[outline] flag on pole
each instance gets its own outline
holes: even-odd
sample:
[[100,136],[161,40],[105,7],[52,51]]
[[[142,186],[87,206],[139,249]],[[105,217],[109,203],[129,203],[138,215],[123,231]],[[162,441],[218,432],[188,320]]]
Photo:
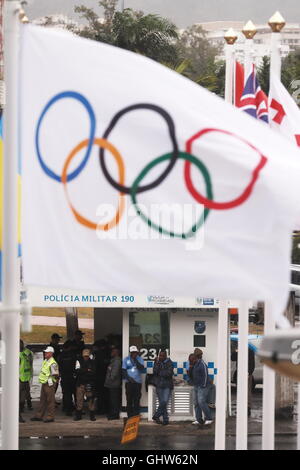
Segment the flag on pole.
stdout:
[[237,108],[238,107],[253,117],[261,120],[268,123],[268,99],[266,95],[262,90],[259,84],[256,72],[255,66],[253,64],[252,70],[247,79],[241,98],[237,104]]
[[277,76],[273,76],[270,84],[269,105],[269,115],[270,125],[274,130],[279,132],[295,144],[300,147],[300,111],[298,106],[286,89]]
[[244,77],[245,73],[244,72],[244,67],[240,62],[236,61],[235,68],[235,82],[234,80],[235,88],[235,94],[234,92],[235,100],[235,106],[238,107],[243,94],[244,86]]
[[134,53],[74,36],[68,33],[25,24],[22,33],[21,78],[22,226],[22,246],[24,283],[41,286],[63,287],[106,293],[188,296],[273,300],[275,314],[279,317],[285,306],[289,288],[291,235],[299,204],[300,163],[297,150],[278,135],[213,94],[160,64]]

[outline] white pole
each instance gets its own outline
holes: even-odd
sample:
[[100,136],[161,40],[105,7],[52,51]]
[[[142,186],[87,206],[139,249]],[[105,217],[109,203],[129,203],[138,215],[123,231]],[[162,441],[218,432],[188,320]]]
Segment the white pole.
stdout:
[[236,450],[247,450],[248,426],[248,348],[248,333],[249,311],[249,307],[250,303],[248,301],[240,302],[239,311],[238,334],[238,351],[237,374],[237,408],[236,431]]
[[277,33],[272,32],[271,37],[271,46],[270,67],[270,82],[272,85],[272,79],[274,75],[280,79],[281,79],[281,61],[280,50],[281,38],[281,34],[277,32]]
[[[267,366],[263,366],[263,412],[262,435],[262,450],[274,450],[275,419],[275,371]],[[264,322],[264,335],[272,334],[275,330],[275,321],[272,312],[272,305],[269,301],[265,303]]]
[[233,85],[234,67],[235,49],[234,45],[237,39],[237,36],[234,30],[231,27],[226,33],[224,37],[226,44],[225,49],[226,61],[225,84],[225,100],[233,105]]
[[7,0],[5,4],[4,55],[4,75],[6,87],[6,105],[4,115],[4,192],[3,243],[3,339],[6,350],[6,362],[3,369],[2,422],[2,448],[6,450],[13,450],[18,449],[19,384],[19,335],[20,325],[19,302],[19,282],[17,238],[17,182],[18,160],[18,143],[17,139],[18,133],[18,67],[19,19],[20,2],[13,0]]
[[249,76],[252,69],[253,59],[253,39],[246,39],[245,43],[244,54],[245,52],[244,67],[245,73],[244,78],[244,82],[246,85],[246,82]]
[[234,46],[232,45],[226,44],[226,65],[225,86],[225,100],[228,102],[232,104],[233,102],[233,75],[234,53]]
[[230,329],[230,314],[228,314],[228,362],[227,366],[228,374],[228,415],[231,416],[232,416],[232,403],[231,384],[231,348]]
[[217,353],[217,375],[216,398],[216,413],[215,436],[215,450],[225,450],[226,444],[226,412],[227,390],[227,351],[228,329],[228,302],[222,300],[220,302],[218,320],[218,330]]
[[300,381],[297,386],[297,450],[300,450]]

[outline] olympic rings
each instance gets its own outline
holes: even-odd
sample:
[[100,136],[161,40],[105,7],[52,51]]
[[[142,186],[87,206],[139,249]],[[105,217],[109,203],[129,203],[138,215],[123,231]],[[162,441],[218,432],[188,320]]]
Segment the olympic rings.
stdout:
[[[173,157],[170,153],[157,158],[148,164],[137,177],[133,184],[131,191],[131,195],[132,201],[138,215],[152,228],[153,228],[159,232],[170,236],[185,239],[194,236],[195,232],[203,225],[210,211],[209,209],[205,208],[203,213],[197,222],[188,232],[180,234],[168,231],[160,226],[154,223],[146,216],[144,214],[139,207],[136,200],[136,195],[138,191],[138,186],[140,182],[154,166]],[[194,156],[185,152],[179,152],[179,158],[184,160],[187,162],[195,164],[202,174],[205,180],[207,197],[209,200],[213,200],[213,193],[210,175],[204,164]]]
[[[67,189],[67,174],[68,168],[72,160],[77,153],[82,149],[89,145],[89,139],[83,141],[74,148],[69,155],[64,165],[64,166],[61,178],[61,182],[63,183],[67,199],[70,207],[75,217],[79,223],[89,228],[94,230],[98,229],[105,231],[109,230],[118,224],[123,214],[125,207],[125,196],[122,194],[119,195],[119,206],[115,216],[111,221],[104,224],[97,224],[90,221],[84,217],[75,209],[70,200]],[[93,143],[101,148],[103,147],[110,151],[114,157],[117,163],[118,167],[120,183],[124,185],[125,177],[125,170],[123,160],[120,154],[116,148],[110,143],[104,139],[99,139],[95,138]]]
[[[74,91],[65,91],[54,96],[43,109],[38,121],[35,137],[36,150],[39,163],[47,176],[63,184],[68,203],[77,221],[84,226],[94,230],[98,229],[106,231],[116,226],[119,222],[124,212],[125,206],[125,195],[129,194],[138,215],[152,228],[169,236],[183,239],[192,237],[206,220],[211,209],[222,210],[228,210],[243,204],[250,196],[259,177],[261,171],[267,163],[267,158],[252,144],[243,138],[226,130],[211,128],[207,128],[200,131],[186,141],[185,152],[179,151],[176,136],[174,121],[167,111],[157,105],[146,103],[134,104],[123,109],[115,115],[101,138],[95,138],[96,118],[92,107],[88,100],[81,94]],[[260,155],[260,161],[252,172],[252,178],[240,196],[230,201],[224,202],[218,202],[213,200],[212,184],[210,175],[204,163],[192,154],[192,148],[193,142],[212,132],[218,132],[235,138],[242,142]],[[145,109],[155,111],[165,119],[172,145],[172,152],[163,155],[148,163],[135,180],[132,187],[125,186],[125,170],[123,160],[118,150],[107,139],[121,117],[127,113],[139,109]],[[137,194],[153,189],[163,182],[173,168],[178,158],[185,160],[184,174],[186,186],[190,193],[196,201],[204,205],[204,210],[198,221],[185,233],[177,233],[169,231],[161,226],[154,223],[142,212],[137,203]],[[71,98],[77,100],[85,107],[90,119],[90,127],[89,138],[78,144],[70,153],[65,161],[61,177],[47,166],[43,160],[40,149],[40,130],[43,119],[50,107],[59,100],[66,98]],[[99,146],[99,162],[105,177],[112,186],[119,191],[119,202],[115,217],[105,224],[97,224],[87,219],[78,212],[73,205],[68,194],[67,183],[76,178],[84,168],[89,158],[94,144]],[[204,177],[206,189],[206,197],[197,191],[191,179],[191,162],[195,165]],[[153,182],[143,186],[139,184],[153,167],[166,160],[170,162],[160,176],[156,178]],[[105,150],[109,150],[117,162],[119,177],[119,183],[110,176],[105,163]],[[77,153],[86,147],[85,156],[77,168],[68,174],[69,165]]]
[[234,208],[243,203],[248,199],[251,194],[260,172],[267,162],[267,158],[253,145],[244,139],[228,131],[219,129],[209,128],[201,131],[196,134],[189,139],[186,144],[186,151],[191,154],[192,148],[192,143],[206,134],[212,132],[218,132],[235,137],[236,138],[247,145],[254,150],[260,155],[260,161],[252,173],[252,179],[240,196],[228,202],[217,202],[203,196],[196,190],[193,184],[190,171],[191,167],[190,162],[186,161],[184,170],[186,185],[188,189],[193,196],[195,200],[203,204],[210,209],[222,210]]
[[38,159],[43,169],[48,176],[61,183],[61,177],[50,169],[44,162],[41,154],[39,142],[39,137],[41,124],[43,119],[45,115],[49,109],[53,104],[61,99],[66,98],[72,98],[79,101],[86,109],[90,118],[90,131],[88,147],[84,158],[80,165],[67,177],[67,181],[71,181],[78,176],[85,166],[87,162],[91,152],[95,135],[96,123],[96,118],[92,107],[86,98],[82,94],[72,91],[68,91],[57,94],[53,97],[46,105],[43,110],[38,121],[35,138],[36,148]]
[[[137,189],[138,193],[153,189],[161,183],[166,178],[173,168],[178,157],[178,145],[176,137],[174,121],[166,110],[156,105],[144,103],[138,104],[127,107],[118,112],[111,121],[103,136],[106,140],[121,117],[127,113],[139,109],[148,109],[156,112],[164,118],[167,124],[173,148],[169,164],[160,176],[156,180],[149,184],[142,186]],[[103,148],[101,148],[99,152],[99,159],[102,170],[106,178],[114,188],[123,193],[130,194],[131,192],[131,188],[117,183],[110,175],[106,167]]]

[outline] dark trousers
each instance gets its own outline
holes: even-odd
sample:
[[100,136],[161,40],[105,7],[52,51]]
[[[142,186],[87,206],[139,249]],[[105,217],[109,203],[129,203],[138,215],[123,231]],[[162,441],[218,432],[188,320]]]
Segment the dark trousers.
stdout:
[[132,416],[136,416],[139,415],[140,411],[141,386],[141,384],[139,383],[134,383],[128,382],[125,386],[126,392],[127,408],[127,412],[128,418]]
[[28,407],[31,407],[31,402],[30,387],[30,383],[28,382],[20,382],[22,381],[19,382],[20,386],[20,410],[23,411],[24,411],[25,401],[27,402]]
[[100,414],[107,414],[109,410],[109,390],[102,384],[96,383],[96,387],[97,407],[97,412]]
[[110,388],[108,389],[109,393],[109,417],[119,418],[120,409],[121,389],[119,388]]
[[64,380],[62,377],[61,384],[63,395],[63,411],[67,412],[71,412],[74,408],[73,399],[73,395],[74,397],[76,392],[75,385],[75,381],[73,380]]

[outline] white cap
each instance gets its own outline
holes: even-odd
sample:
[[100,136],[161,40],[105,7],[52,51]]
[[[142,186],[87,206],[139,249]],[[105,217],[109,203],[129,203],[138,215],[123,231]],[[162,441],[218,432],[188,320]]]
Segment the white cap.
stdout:
[[49,346],[43,351],[45,352],[49,352],[54,353],[54,348],[50,346]]
[[130,354],[132,352],[139,352],[137,347],[135,346],[130,346],[129,350]]

